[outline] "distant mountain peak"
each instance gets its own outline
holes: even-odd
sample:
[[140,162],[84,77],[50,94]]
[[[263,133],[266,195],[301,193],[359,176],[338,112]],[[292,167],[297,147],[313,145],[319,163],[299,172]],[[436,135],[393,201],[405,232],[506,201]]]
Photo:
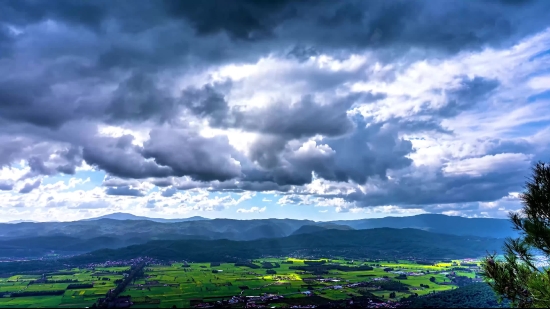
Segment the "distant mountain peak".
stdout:
[[98,217],[82,220],[83,221],[88,221],[104,219],[121,220],[144,220],[164,223],[175,222],[195,221],[204,220],[210,220],[210,219],[198,216],[195,216],[187,218],[170,219],[158,218],[153,218],[142,216],[137,216],[129,213],[117,212]]
[[6,222],[7,223],[11,224],[24,223],[38,223],[38,221],[29,220],[25,220],[24,219],[20,220],[14,220]]

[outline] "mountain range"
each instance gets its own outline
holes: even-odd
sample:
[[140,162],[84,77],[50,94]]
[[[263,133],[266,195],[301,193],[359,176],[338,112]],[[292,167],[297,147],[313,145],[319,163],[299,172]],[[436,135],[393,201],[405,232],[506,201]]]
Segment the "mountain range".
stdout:
[[468,236],[467,235],[484,237],[503,238],[516,236],[516,232],[512,229],[512,225],[508,219],[482,218],[468,218],[457,216],[450,216],[438,214],[423,214],[419,215],[402,217],[390,217],[367,219],[339,221],[332,221],[333,224],[346,225],[356,229],[367,229],[387,227],[392,228],[414,228],[437,233]]
[[[319,257],[342,256],[360,259],[405,259],[437,260],[459,258],[474,258],[484,255],[488,251],[499,251],[502,245],[502,239],[441,234],[415,229],[376,228],[364,230],[348,230],[326,229],[308,233],[302,233],[285,237],[267,238],[245,241],[237,241],[225,239],[206,240],[198,239],[156,240],[115,249],[102,249],[70,257],[53,260],[39,260],[24,262],[8,262],[0,263],[0,275],[8,275],[13,273],[35,271],[93,263],[101,263],[108,261],[126,260],[145,256],[165,261],[184,260],[192,262],[237,262],[269,256],[308,256],[314,258]],[[59,247],[62,242],[64,248],[74,250],[87,243],[96,243],[102,241],[101,237],[82,241],[73,238],[61,237],[58,238],[39,238],[23,240],[33,244],[33,249]],[[12,245],[22,245],[13,240]]]
[[123,213],[115,213],[106,216],[71,222],[36,222],[6,223],[0,224],[0,257],[41,256],[51,251],[70,254],[88,252],[100,249],[113,249],[155,241],[175,241],[185,239],[245,241],[252,241],[262,239],[276,239],[313,234],[326,231],[349,232],[356,230],[367,230],[383,228],[421,230],[425,232],[447,235],[480,237],[498,239],[516,235],[507,219],[467,218],[434,214],[429,214],[406,217],[389,217],[378,219],[368,219],[341,221],[319,222],[308,220],[282,219],[257,219],[253,220],[211,219],[196,217],[180,219],[166,219],[141,217]]
[[323,256],[345,254],[349,257],[355,256],[359,258],[380,258],[384,257],[430,259],[445,259],[475,257],[486,254],[487,250],[492,251],[500,250],[502,242],[492,238],[440,234],[414,229],[377,228],[365,230],[342,230],[330,229],[278,238],[262,239],[247,241],[233,241],[224,239],[208,240],[187,239],[183,240],[160,240],[113,250],[109,249],[95,251],[75,258],[74,261],[85,262],[93,262],[107,260],[129,259],[144,255],[149,257],[166,260],[183,259],[190,261],[201,261],[210,262],[258,258],[262,256],[287,256],[298,252],[302,255],[318,255]]

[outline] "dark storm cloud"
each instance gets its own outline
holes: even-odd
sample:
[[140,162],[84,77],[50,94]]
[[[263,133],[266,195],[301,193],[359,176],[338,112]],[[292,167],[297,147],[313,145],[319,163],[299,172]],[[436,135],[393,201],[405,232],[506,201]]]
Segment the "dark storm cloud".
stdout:
[[57,152],[58,155],[66,161],[55,169],[61,173],[73,175],[76,171],[76,167],[81,166],[83,161],[82,156],[82,151],[80,147],[72,146],[68,148]]
[[413,161],[406,156],[413,151],[411,142],[398,137],[399,127],[386,123],[371,123],[367,126],[365,121],[357,119],[356,128],[351,134],[336,138],[326,138],[319,142],[315,148],[305,147],[298,149],[291,148],[284,139],[275,137],[261,138],[252,145],[250,157],[261,166],[262,170],[243,169],[245,181],[273,182],[280,186],[289,185],[303,185],[312,181],[312,171],[325,180],[342,181],[352,181],[362,184],[366,182],[368,178],[376,176],[385,179],[388,169],[399,169],[409,166]]
[[[75,27],[73,31],[92,31],[99,38],[107,38],[99,51],[98,66],[104,68],[123,68],[171,66],[175,61],[203,59],[211,62],[248,60],[253,61],[261,54],[278,51],[287,54],[289,48],[294,48],[297,55],[307,54],[311,51],[326,53],[365,48],[390,49],[385,55],[394,57],[411,48],[427,49],[451,53],[467,49],[478,49],[484,46],[502,46],[546,27],[545,18],[550,6],[547,1],[519,2],[513,5],[509,2],[489,0],[469,2],[454,0],[442,2],[424,1],[365,1],[359,0],[337,1],[259,1],[245,0],[235,1],[209,0],[191,4],[184,1],[78,1],[61,1],[43,3],[39,1],[4,1],[0,8],[0,19],[20,27],[45,21],[49,19]],[[222,34],[228,35],[229,40],[223,39]],[[187,31],[190,26],[194,33]]]
[[212,126],[220,126],[229,116],[229,108],[223,92],[226,92],[231,86],[231,81],[224,82],[226,83],[206,84],[201,88],[189,87],[183,90],[180,99],[181,104],[187,108],[190,112],[199,117],[209,119]]
[[151,180],[151,183],[158,187],[168,187],[172,185],[173,185],[173,180],[170,178],[163,178],[159,179],[155,179]]
[[105,190],[105,194],[109,195],[120,196],[131,196],[138,197],[145,196],[145,193],[141,190],[132,188],[129,186],[122,186],[120,187],[110,187]]
[[483,100],[486,99],[488,95],[501,84],[498,80],[482,78],[477,76],[471,79],[467,77],[463,78],[459,88],[451,90],[447,92],[448,102],[445,106],[438,110],[437,114],[442,117],[452,117],[457,115],[463,111],[471,108]]
[[150,132],[150,139],[144,143],[142,153],[145,158],[152,159],[158,164],[163,166],[167,166],[171,168],[174,176],[190,176],[194,179],[204,181],[221,180],[221,181],[239,177],[241,174],[240,166],[233,159],[231,155],[237,151],[229,144],[228,137],[216,136],[207,139],[192,131],[169,129],[155,129]]
[[291,189],[291,185],[280,185],[272,181],[263,181],[259,182],[253,181],[239,181],[238,183],[234,181],[228,181],[216,183],[212,184],[209,190],[214,191],[242,192],[245,191],[255,191],[259,192],[266,191],[273,191],[286,192]]
[[317,56],[320,54],[316,49],[312,47],[308,47],[301,45],[297,45],[292,48],[292,50],[288,52],[287,57],[290,58],[294,58],[300,61],[301,62],[303,62],[307,60],[311,57]]
[[[150,137],[142,147],[133,144],[134,136],[126,135],[117,138],[107,137],[97,137],[89,142],[83,149],[83,158],[89,164],[97,167],[116,177],[141,179],[154,178],[153,183],[169,185],[171,180],[163,179],[170,176],[189,176],[199,181],[227,180],[241,176],[240,166],[234,160],[232,155],[236,155],[236,151],[229,143],[226,137],[217,136],[209,138],[203,137],[196,132],[186,129],[157,128],[150,131]],[[104,183],[105,186],[115,186],[129,183],[128,180],[107,178]]]
[[400,130],[406,132],[410,133],[425,132],[436,132],[444,134],[453,134],[450,130],[443,128],[439,122],[433,119],[423,120],[425,119],[419,120],[399,118],[396,118],[388,121],[388,123],[392,125],[398,126]]
[[[335,136],[342,135],[348,132],[353,128],[353,124],[347,116],[347,111],[361,96],[357,94],[353,94],[329,104],[323,105],[316,102],[312,96],[305,96],[300,100],[292,104],[272,104],[264,108],[254,109],[242,112],[236,110],[237,118],[237,122],[232,126],[243,128],[249,131],[254,131],[269,134],[285,136],[288,138],[301,138],[314,136],[318,134],[328,136]],[[262,122],[257,120],[262,118]]]
[[483,202],[494,201],[506,196],[511,192],[517,191],[523,184],[528,171],[524,169],[510,169],[493,171],[478,177],[474,177],[467,175],[445,175],[439,171],[434,177],[425,177],[421,179],[413,176],[400,177],[398,182],[385,182],[381,191],[377,193],[370,193],[366,195],[359,192],[354,193],[346,197],[349,201],[355,201],[359,207],[365,207],[387,205],[396,205],[404,207],[415,208],[422,205],[456,203]]
[[142,121],[156,118],[159,121],[163,122],[173,117],[176,111],[176,105],[174,99],[166,95],[167,90],[163,91],[157,87],[155,80],[152,77],[142,73],[135,73],[122,82],[114,92],[113,98],[106,110],[105,114],[109,116],[109,121],[122,121],[127,120]]
[[[355,199],[366,204],[410,201],[417,203],[482,199],[499,196],[517,184],[503,179],[509,175],[493,173],[473,181],[469,177],[440,175],[424,188],[419,178],[406,178],[397,186],[386,178],[388,170],[410,167],[411,143],[398,137],[400,132],[444,131],[436,120],[414,121],[394,119],[385,123],[351,121],[347,113],[354,104],[372,102],[384,98],[384,94],[355,94],[326,103],[311,95],[294,102],[278,102],[267,107],[242,109],[229,105],[225,97],[232,84],[211,84],[183,89],[180,97],[170,98],[161,78],[202,73],[203,69],[226,63],[253,63],[265,56],[294,58],[303,61],[312,55],[325,54],[344,60],[353,52],[377,51],[373,60],[392,61],[412,49],[419,49],[421,57],[447,55],[466,50],[478,50],[485,46],[502,47],[546,27],[550,1],[483,0],[479,1],[440,1],[288,0],[124,1],[89,0],[85,1],[20,1],[0,1],[0,131],[0,166],[7,166],[22,159],[28,160],[32,175],[73,174],[83,161],[120,179],[106,179],[107,192],[130,192],[132,179],[147,179],[158,185],[184,189],[196,187],[232,191],[290,190],[290,186],[311,182],[313,173],[330,180],[364,183],[369,177],[387,181],[387,193]],[[195,132],[170,128],[183,111],[206,120],[214,127],[239,129],[260,134],[246,156],[233,149],[225,137],[204,138]],[[448,92],[449,103],[439,111],[439,117],[450,117],[470,108],[499,86],[498,82],[478,78],[466,79],[459,89]],[[356,72],[332,73],[305,70],[285,76],[281,80],[306,81],[306,93],[333,92],[339,86],[362,75]],[[133,136],[99,137],[95,125],[102,123],[163,126],[151,131],[150,139],[141,147],[132,144]],[[318,135],[325,136],[315,147],[298,149],[292,142]],[[522,149],[525,145],[509,145],[502,142],[490,150],[496,153],[502,149]],[[41,184],[26,183],[21,193],[29,192]],[[177,182],[172,177],[191,176],[192,182]],[[81,204],[82,208],[102,208],[107,204]],[[58,154],[59,159],[49,159],[51,154]]]
[[132,145],[133,136],[127,135],[118,138],[101,138],[93,145],[91,144],[83,148],[83,159],[90,165],[95,166],[115,176],[126,178],[134,178],[163,177],[170,176],[172,171],[169,167],[159,166],[154,162],[146,160],[139,154],[139,147]]
[[28,164],[31,170],[29,176],[46,175],[51,175],[56,172],[52,169],[48,167],[46,167],[44,163],[40,158],[36,157],[32,157],[28,159]]
[[[13,131],[8,127],[2,127],[4,132],[0,132],[0,166],[12,166],[12,163],[21,160],[27,160],[33,157],[37,157],[43,160],[47,159],[49,155],[54,153],[59,150],[59,146],[37,138],[28,136],[25,134],[20,134],[19,130]],[[60,163],[66,162],[62,159],[59,159]]]
[[354,93],[327,103],[318,103],[312,95],[306,95],[300,100],[291,104],[284,102],[271,104],[265,107],[243,109],[238,106],[230,108],[224,94],[231,88],[231,81],[222,84],[206,85],[200,89],[194,88],[188,88],[183,91],[181,99],[182,104],[196,116],[209,119],[211,126],[226,128],[239,128],[247,131],[282,136],[286,139],[296,139],[318,135],[331,136],[338,136],[349,132],[353,127],[353,123],[348,119],[347,112],[355,103],[370,103],[383,99],[387,96],[382,93]]
[[369,177],[377,176],[385,180],[387,169],[400,169],[410,165],[413,161],[407,157],[413,150],[411,142],[398,137],[398,127],[385,123],[367,123],[358,119],[356,129],[351,135],[336,139],[327,139],[322,141],[335,151],[328,155],[316,153],[294,153],[289,159],[295,162],[295,166],[309,166],[309,170],[316,172],[323,179],[338,181],[352,181],[362,184],[366,182]]
[[5,57],[11,54],[11,44],[12,44],[14,40],[13,35],[10,30],[6,25],[0,25],[0,57]]
[[279,154],[284,150],[288,141],[284,138],[280,136],[267,135],[259,138],[252,144],[249,150],[249,156],[252,161],[257,163],[262,167],[268,169],[274,168],[280,164],[280,158]]
[[543,17],[550,6],[542,1],[517,3],[490,0],[473,2],[453,1],[438,2],[428,1],[393,1],[389,2],[352,0],[348,1],[228,1],[215,0],[203,2],[199,5],[182,2],[165,1],[170,16],[185,20],[194,27],[198,35],[206,36],[224,32],[236,40],[247,41],[275,40],[300,42],[327,48],[382,47],[427,47],[452,52],[467,48],[478,48],[486,44],[498,45],[510,39],[541,29],[545,24]]
[[39,179],[33,182],[25,183],[24,187],[19,190],[19,193],[25,194],[29,193],[35,189],[37,189],[41,184],[41,180]]
[[[269,1],[254,1],[246,0],[229,3],[225,1],[213,0],[215,1],[207,1],[198,6],[188,2],[182,2],[164,1],[168,14],[174,18],[188,20],[190,24],[194,27],[199,35],[208,35],[224,31],[234,38],[240,40],[258,40],[268,38],[274,36],[273,29],[287,18],[293,16],[291,6],[293,1],[283,0]],[[309,1],[294,1],[296,3]]]
[[90,1],[80,1],[76,2],[68,0],[62,0],[55,3],[51,2],[33,1],[29,1],[3,2],[0,18],[6,22],[13,23],[21,26],[49,19],[58,20],[74,25],[81,25],[92,28],[97,29],[100,25],[106,16],[105,9],[102,9],[98,2]]
[[58,127],[63,123],[72,117],[72,113],[70,104],[63,107],[59,106],[55,100],[48,84],[46,80],[40,82],[36,81],[7,79],[0,78],[0,117],[12,122],[19,121],[30,123],[38,126],[51,127]]

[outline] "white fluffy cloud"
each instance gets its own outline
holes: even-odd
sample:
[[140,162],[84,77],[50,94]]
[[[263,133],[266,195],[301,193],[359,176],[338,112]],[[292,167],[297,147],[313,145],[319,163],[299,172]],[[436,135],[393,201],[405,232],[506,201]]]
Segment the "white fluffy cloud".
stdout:
[[265,206],[261,208],[257,207],[252,207],[249,209],[245,209],[241,208],[237,209],[237,212],[240,213],[261,213],[266,211],[266,207]]

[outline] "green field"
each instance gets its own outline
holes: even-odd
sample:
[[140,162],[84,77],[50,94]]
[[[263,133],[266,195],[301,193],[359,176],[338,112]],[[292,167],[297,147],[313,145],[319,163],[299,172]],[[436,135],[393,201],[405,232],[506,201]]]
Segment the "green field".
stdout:
[[[252,269],[246,266],[236,266],[232,263],[223,263],[219,266],[213,266],[209,263],[190,263],[188,268],[181,263],[175,263],[168,266],[150,265],[145,268],[144,276],[129,284],[121,295],[131,295],[135,308],[189,307],[191,298],[205,302],[227,300],[236,295],[259,296],[265,293],[283,295],[284,299],[271,304],[276,306],[280,306],[310,299],[344,300],[353,296],[360,296],[366,291],[388,300],[392,291],[384,288],[384,281],[397,281],[406,286],[408,290],[395,291],[395,300],[415,294],[422,295],[456,288],[444,274],[451,271],[452,267],[451,263],[436,263],[436,265],[423,265],[407,261],[380,261],[374,262],[339,260],[333,259],[329,262],[351,267],[372,266],[374,270],[348,271],[332,270],[321,276],[325,281],[319,282],[320,276],[289,268],[293,266],[305,266],[304,260],[294,259],[269,258],[253,261],[258,267],[264,262],[277,263],[276,274],[267,274],[267,269],[261,268]],[[89,307],[100,297],[104,296],[108,290],[115,287],[114,281],[123,278],[122,272],[129,267],[107,267],[105,268],[64,270],[60,273],[46,274],[47,283],[28,284],[34,280],[39,280],[42,276],[18,275],[0,279],[0,293],[9,292],[23,292],[64,290],[62,295],[40,296],[6,297],[0,298],[0,307],[16,308],[37,307]],[[71,280],[79,284],[93,284],[92,288],[74,289],[66,289],[70,283],[59,283],[54,281]],[[366,287],[345,287],[348,285],[363,282],[375,282]],[[474,278],[476,273],[470,272],[456,272],[456,275]],[[398,271],[408,273],[407,279],[397,279]],[[317,296],[312,297],[302,294],[309,289]],[[389,267],[393,268],[392,272],[384,271]],[[292,264],[284,264],[283,261],[292,261]],[[422,283],[430,288],[421,287]],[[435,283],[429,280],[435,277]],[[243,285],[249,288],[242,290]]]
[[[74,307],[90,307],[99,297],[103,297],[108,291],[116,286],[114,281],[123,277],[123,275],[112,273],[129,268],[127,267],[122,268],[102,269],[106,274],[96,275],[100,270],[89,270],[81,269],[63,270],[63,272],[70,272],[74,274],[45,274],[48,281],[76,280],[75,282],[59,283],[30,283],[43,277],[39,275],[31,276],[14,276],[7,278],[0,278],[0,293],[7,292],[31,292],[42,291],[65,290],[62,295],[35,296],[15,297],[6,297],[0,298],[0,307],[7,308],[65,307],[69,308]],[[66,289],[71,283],[86,284],[93,284],[93,288],[79,289]],[[107,277],[110,280],[102,280]]]

